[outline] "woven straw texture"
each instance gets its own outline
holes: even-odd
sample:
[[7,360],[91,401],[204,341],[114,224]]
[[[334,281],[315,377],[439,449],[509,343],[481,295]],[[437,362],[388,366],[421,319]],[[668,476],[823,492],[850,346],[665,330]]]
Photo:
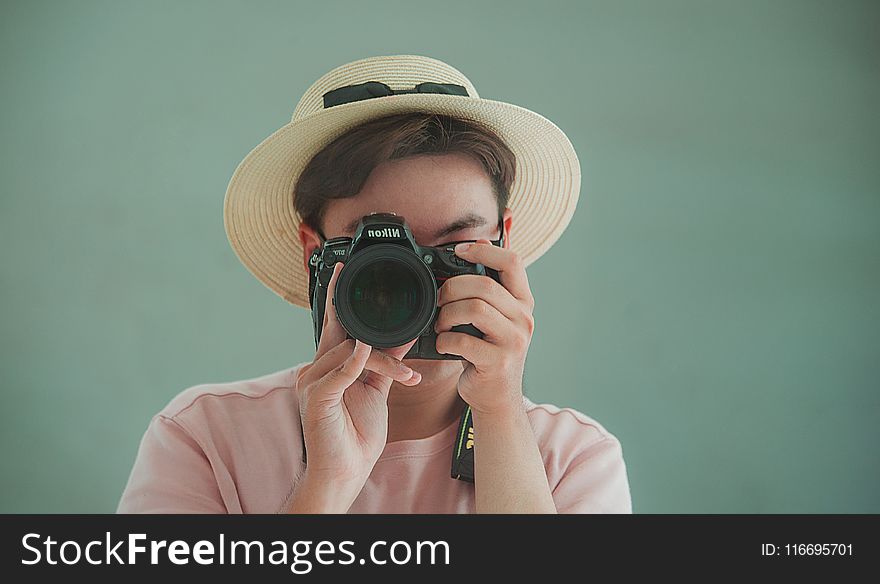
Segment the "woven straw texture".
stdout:
[[[293,190],[300,173],[315,154],[336,137],[370,119],[398,113],[424,111],[445,114],[480,123],[497,133],[516,155],[516,174],[508,204],[515,218],[509,244],[527,266],[548,250],[566,228],[576,208],[581,182],[580,165],[573,146],[563,131],[545,117],[519,106],[480,98],[475,87],[462,73],[442,61],[419,55],[395,55],[366,58],[337,67],[317,80],[300,99],[291,120],[257,145],[239,164],[228,185],[224,203],[224,222],[228,240],[242,263],[261,282],[292,305],[308,308],[308,275],[303,264],[303,251],[297,234],[300,220],[293,207]],[[382,81],[394,89],[410,88],[424,81],[459,84],[467,88],[469,96],[430,94],[406,94],[367,99],[323,109],[322,95],[331,89],[368,81]]]

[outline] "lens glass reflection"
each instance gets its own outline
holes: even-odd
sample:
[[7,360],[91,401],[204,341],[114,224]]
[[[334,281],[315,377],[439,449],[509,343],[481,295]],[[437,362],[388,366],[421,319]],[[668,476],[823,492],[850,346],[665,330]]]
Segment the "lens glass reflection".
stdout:
[[373,262],[359,270],[349,286],[349,303],[354,314],[365,326],[381,331],[388,331],[397,329],[411,321],[419,311],[419,282],[409,266],[403,263],[391,260]]

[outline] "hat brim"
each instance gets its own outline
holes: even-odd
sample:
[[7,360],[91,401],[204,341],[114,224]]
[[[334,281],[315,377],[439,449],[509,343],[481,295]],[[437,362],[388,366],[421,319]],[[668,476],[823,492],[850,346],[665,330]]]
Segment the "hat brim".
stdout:
[[448,115],[480,123],[500,136],[516,156],[516,178],[511,188],[508,204],[515,218],[517,228],[510,238],[510,248],[518,254],[526,267],[547,251],[565,230],[575,210],[579,195],[581,176],[579,161],[570,140],[554,123],[539,114],[515,105],[493,100],[441,94],[400,94],[344,104],[316,112],[280,128],[260,143],[241,161],[229,182],[224,203],[224,224],[228,239],[239,259],[258,280],[291,304],[309,309],[308,275],[303,262],[303,249],[297,233],[300,221],[293,204],[293,190],[300,173],[316,153],[338,136],[369,120],[394,114],[422,111]]

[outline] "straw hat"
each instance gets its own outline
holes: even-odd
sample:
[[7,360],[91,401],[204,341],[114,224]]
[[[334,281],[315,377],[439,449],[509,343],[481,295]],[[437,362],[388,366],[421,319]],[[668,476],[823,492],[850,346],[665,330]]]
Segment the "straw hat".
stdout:
[[[224,222],[228,240],[242,263],[267,287],[293,305],[309,308],[308,275],[303,266],[303,250],[297,234],[300,219],[293,205],[293,189],[301,172],[315,154],[338,136],[368,120],[388,115],[418,111],[441,113],[479,123],[495,132],[516,155],[516,174],[508,200],[517,226],[509,244],[527,266],[547,251],[567,227],[577,204],[581,179],[578,157],[567,135],[547,118],[522,107],[480,97],[471,81],[455,68],[437,59],[414,55],[395,55],[366,58],[336,67],[317,80],[302,96],[289,122],[258,144],[238,165],[228,185],[224,205]],[[420,93],[384,94],[379,85],[359,86],[370,81],[384,82],[392,91],[409,90],[425,82]],[[357,86],[335,92],[325,97],[326,93],[349,86]]]

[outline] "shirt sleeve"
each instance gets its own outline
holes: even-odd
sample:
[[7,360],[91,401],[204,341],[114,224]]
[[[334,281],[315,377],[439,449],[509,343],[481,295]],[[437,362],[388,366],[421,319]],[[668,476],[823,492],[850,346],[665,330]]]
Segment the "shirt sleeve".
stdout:
[[558,513],[591,513],[632,514],[632,505],[627,472],[621,445],[618,439],[612,435],[608,435],[579,454],[572,460],[552,493]]
[[140,443],[139,449],[125,489],[118,504],[116,513],[227,513],[210,461],[196,440],[176,421],[163,415],[156,415],[152,420]]

